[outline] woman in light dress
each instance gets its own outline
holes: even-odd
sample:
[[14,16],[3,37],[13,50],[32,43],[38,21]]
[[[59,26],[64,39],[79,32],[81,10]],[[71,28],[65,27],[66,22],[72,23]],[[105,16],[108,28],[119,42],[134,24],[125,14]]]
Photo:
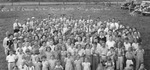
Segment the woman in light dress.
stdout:
[[49,70],[49,64],[47,60],[45,59],[47,59],[46,56],[43,56],[41,57],[42,61],[42,70]]
[[18,49],[17,58],[18,59],[16,64],[19,70],[22,70],[23,60],[23,54],[24,56],[23,51],[22,49]]
[[65,66],[65,70],[73,70],[73,60],[71,56],[71,53],[68,53],[67,55],[67,59],[66,57],[64,61],[66,62]]
[[65,64],[64,59],[66,58],[67,54],[66,47],[64,46],[62,46],[61,55],[61,64],[63,67],[64,68],[65,68]]
[[83,63],[82,61],[83,70],[91,70],[91,64],[88,60],[88,58],[85,58]]
[[41,58],[37,57],[35,59],[35,63],[34,61],[35,65],[34,63],[35,70],[42,70],[42,62],[41,64],[40,59]]
[[50,59],[52,55],[51,48],[50,47],[46,47],[45,55],[46,55],[48,61]]
[[82,70],[82,66],[81,65],[83,61],[79,55],[78,56],[77,54],[76,59],[74,62],[74,67],[75,65],[74,70]]
[[51,59],[48,60],[49,64],[49,69],[52,70],[54,69],[55,65],[57,60],[56,60],[54,55],[51,55]]

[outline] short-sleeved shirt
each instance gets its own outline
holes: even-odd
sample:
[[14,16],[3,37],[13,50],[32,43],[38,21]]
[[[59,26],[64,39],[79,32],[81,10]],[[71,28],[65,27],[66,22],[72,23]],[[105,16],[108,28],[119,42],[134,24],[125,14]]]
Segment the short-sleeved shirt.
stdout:
[[108,47],[109,50],[110,48],[115,46],[115,41],[109,41],[109,39],[106,43],[106,44]]
[[91,66],[90,62],[84,62],[82,63],[83,69],[84,70],[90,70],[90,64]]
[[125,50],[127,51],[130,46],[131,48],[131,44],[129,43],[125,43],[124,41]]
[[132,43],[132,47],[136,50],[138,49],[139,44],[137,43]]
[[15,62],[15,61],[17,58],[17,56],[13,54],[14,55],[8,55],[6,58],[6,60],[10,63],[11,62]]
[[80,49],[82,50],[79,50],[78,54],[81,56],[85,54],[85,50],[84,49]]

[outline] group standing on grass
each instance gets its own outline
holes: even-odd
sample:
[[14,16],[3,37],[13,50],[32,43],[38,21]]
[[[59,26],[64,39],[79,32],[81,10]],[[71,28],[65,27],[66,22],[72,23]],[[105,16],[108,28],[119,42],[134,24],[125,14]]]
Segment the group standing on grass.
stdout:
[[77,19],[73,18],[72,16],[68,17],[64,16],[54,17],[49,15],[49,17],[45,19],[36,19],[35,17],[29,18],[23,23],[20,23],[18,19],[17,18],[14,24],[13,23],[13,28],[14,32],[7,31],[6,36],[3,41],[3,46],[5,51],[6,57],[6,59],[8,63],[8,70],[146,70],[144,66],[144,61],[143,57],[144,53],[143,47],[141,46],[142,42],[140,34],[137,30],[136,28],[132,28],[128,26],[125,26],[121,24],[122,22],[113,18],[105,21],[102,21],[99,17],[95,19],[92,19],[89,15],[86,19],[82,17]]

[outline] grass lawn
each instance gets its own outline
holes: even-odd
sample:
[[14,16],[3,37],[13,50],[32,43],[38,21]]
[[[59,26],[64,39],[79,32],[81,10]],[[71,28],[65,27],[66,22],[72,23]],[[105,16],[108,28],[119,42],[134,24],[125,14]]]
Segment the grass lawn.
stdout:
[[[89,15],[91,15],[93,18],[96,17],[100,16],[102,21],[107,20],[109,18],[115,18],[122,21],[122,24],[127,25],[132,27],[136,27],[140,32],[142,35],[143,46],[146,52],[144,57],[145,61],[146,68],[149,69],[150,69],[150,59],[149,61],[150,53],[150,47],[149,49],[150,43],[150,18],[149,16],[145,16],[139,15],[133,16],[129,15],[129,12],[125,10],[121,10],[120,7],[116,6],[107,7],[107,8],[103,6],[89,5],[51,5],[47,6],[24,6],[26,9],[27,7],[31,9],[36,8],[43,8],[47,9],[51,8],[51,10],[35,11],[14,11],[4,12],[0,12],[0,45],[1,45],[0,50],[0,70],[6,70],[7,68],[7,62],[5,60],[4,50],[2,46],[2,42],[4,37],[5,37],[5,32],[9,30],[10,31],[12,31],[13,23],[16,18],[20,19],[21,21],[19,22],[23,23],[26,18],[34,16],[34,17],[39,18],[43,18],[47,17],[47,14],[52,13],[56,15],[62,14],[64,13],[70,15],[74,14],[75,18],[77,18],[81,16],[81,14],[85,18]],[[20,7],[18,6],[9,6],[7,7],[6,5],[6,8],[11,8]]]

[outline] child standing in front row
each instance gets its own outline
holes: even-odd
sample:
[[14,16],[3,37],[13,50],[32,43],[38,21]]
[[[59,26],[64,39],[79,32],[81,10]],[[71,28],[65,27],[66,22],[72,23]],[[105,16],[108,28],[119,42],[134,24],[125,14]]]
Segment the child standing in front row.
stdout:
[[83,63],[82,61],[83,70],[91,70],[91,64],[88,60],[88,58],[85,58]]
[[81,67],[82,60],[79,55],[77,55],[75,61],[74,62],[74,66],[75,64],[74,70],[82,70],[82,65]]
[[34,64],[35,70],[42,70],[42,65],[40,61],[40,59],[41,58],[37,57],[36,56]]
[[71,52],[70,54],[68,51],[67,58],[66,57],[64,61],[66,62],[65,66],[65,70],[73,70],[73,63],[72,65],[73,61],[73,60],[71,56]]
[[16,53],[17,55],[17,63],[16,64],[19,70],[23,69],[22,68],[23,62],[23,54],[24,56],[23,51],[22,49],[18,49],[18,53]]
[[34,70],[34,66],[32,62],[31,56],[31,52],[28,48],[25,52],[25,54],[23,56],[23,66],[24,70]]
[[49,70],[49,64],[47,60],[45,59],[47,59],[46,56],[43,56],[41,57],[42,61],[42,70]]
[[54,56],[55,55],[51,55],[51,59],[48,60],[49,64],[49,69],[52,70],[54,69],[56,61],[57,61]]
[[63,66],[62,66],[60,61],[58,61],[57,60],[56,65],[54,69],[55,70],[63,70]]

